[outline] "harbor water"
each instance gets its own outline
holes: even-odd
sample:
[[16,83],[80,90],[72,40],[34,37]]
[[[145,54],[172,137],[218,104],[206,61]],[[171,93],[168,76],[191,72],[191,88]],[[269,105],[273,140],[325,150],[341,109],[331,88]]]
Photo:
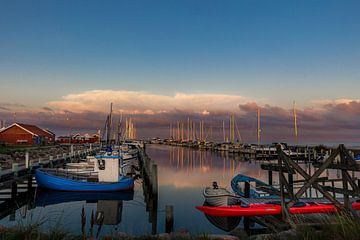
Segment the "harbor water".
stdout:
[[[208,233],[222,234],[234,228],[241,219],[233,219],[224,223],[222,221],[208,219],[204,214],[195,209],[195,206],[202,205],[204,201],[202,193],[205,186],[211,186],[214,180],[221,186],[230,188],[230,182],[233,176],[239,173],[251,176],[260,180],[267,181],[268,176],[266,171],[261,170],[260,166],[261,162],[249,159],[243,160],[239,156],[235,158],[230,155],[195,149],[174,146],[158,145],[146,145],[146,153],[158,166],[158,199],[145,199],[144,194],[145,189],[141,178],[136,180],[134,193],[73,193],[41,191],[37,190],[35,194],[29,197],[29,204],[25,205],[8,215],[2,215],[0,225],[7,226],[39,224],[44,231],[61,228],[72,234],[80,234],[84,231],[87,235],[92,234],[102,236],[119,232],[136,235],[140,235],[165,232],[165,206],[173,206],[174,224],[174,231],[187,231],[193,234]],[[95,223],[91,228],[91,217],[93,213]],[[95,224],[101,217],[101,224]],[[82,209],[86,215],[82,218]],[[83,218],[85,225],[81,226]]]

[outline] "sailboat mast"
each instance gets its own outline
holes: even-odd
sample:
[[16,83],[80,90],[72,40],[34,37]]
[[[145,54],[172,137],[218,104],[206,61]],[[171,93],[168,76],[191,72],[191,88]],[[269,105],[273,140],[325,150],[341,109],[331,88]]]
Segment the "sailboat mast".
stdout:
[[187,141],[191,140],[190,139],[190,119],[189,117],[188,117],[187,121],[188,119],[187,124]]
[[258,107],[257,114],[257,137],[258,145],[260,145],[260,141],[261,137],[260,132],[261,134],[260,116],[261,112],[260,111],[260,107]]
[[226,122],[222,121],[223,129],[223,142],[225,143],[226,142],[226,138],[225,127],[225,123]]
[[172,139],[172,124],[170,122],[170,126],[169,130],[170,132],[169,139]]
[[112,107],[113,103],[111,103],[110,106],[110,113],[108,119],[107,134],[107,147],[110,147],[111,145],[111,134],[112,118]]
[[294,100],[293,104],[293,108],[294,122],[294,129],[295,139],[295,143],[298,144],[298,136],[297,121],[296,108],[296,104]]

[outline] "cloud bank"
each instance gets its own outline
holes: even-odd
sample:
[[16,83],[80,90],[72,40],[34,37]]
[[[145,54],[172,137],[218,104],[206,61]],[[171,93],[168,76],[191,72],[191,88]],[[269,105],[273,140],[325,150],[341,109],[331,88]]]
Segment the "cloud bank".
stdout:
[[64,96],[61,100],[48,103],[50,107],[63,110],[66,109],[70,109],[74,112],[84,112],[89,111],[104,112],[108,112],[109,103],[113,101],[116,111],[117,111],[129,114],[156,114],[175,111],[195,112],[202,113],[205,115],[215,111],[229,111],[236,110],[237,104],[250,100],[247,98],[242,96],[219,94],[192,94],[178,93],[172,96],[147,93],[145,92],[126,91],[104,90],[94,90],[75,94],[71,94]]
[[[288,108],[270,104],[263,104],[243,96],[220,94],[189,94],[179,93],[172,96],[131,91],[96,90],[66,95],[59,100],[52,101],[39,108],[35,108],[19,104],[0,103],[0,119],[6,119],[9,124],[14,120],[14,112],[16,112],[16,121],[35,124],[52,129],[59,134],[74,132],[96,131],[103,127],[109,108],[110,101],[114,103],[115,117],[116,121],[120,116],[120,112],[125,117],[131,117],[136,124],[139,136],[147,138],[158,136],[163,137],[169,137],[169,123],[183,122],[186,127],[187,117],[198,124],[200,120],[205,122],[205,131],[209,130],[211,125],[213,132],[212,140],[223,140],[222,122],[225,121],[226,131],[228,136],[229,114],[234,113],[236,117],[236,123],[243,140],[249,142],[256,142],[257,120],[257,108],[261,109],[262,142],[285,141],[294,142],[293,110],[289,104]],[[332,100],[312,100],[312,106],[297,107],[299,138],[301,143],[338,142],[360,143],[360,99],[334,99]]]

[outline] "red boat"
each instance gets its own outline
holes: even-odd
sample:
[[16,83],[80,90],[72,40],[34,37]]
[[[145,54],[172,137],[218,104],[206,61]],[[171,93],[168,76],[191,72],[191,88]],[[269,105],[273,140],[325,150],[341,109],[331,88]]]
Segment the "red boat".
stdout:
[[[281,214],[281,205],[273,203],[254,203],[244,207],[239,205],[225,206],[218,206],[220,207],[212,206],[197,206],[196,208],[201,211],[208,215],[215,216],[223,217],[240,216],[254,216],[273,215],[277,215]],[[337,212],[338,210],[333,204],[327,203],[323,203],[310,202],[306,203],[297,204],[289,209],[290,214],[299,214],[322,213],[326,213]],[[353,202],[352,206],[354,210],[360,210],[360,202]]]

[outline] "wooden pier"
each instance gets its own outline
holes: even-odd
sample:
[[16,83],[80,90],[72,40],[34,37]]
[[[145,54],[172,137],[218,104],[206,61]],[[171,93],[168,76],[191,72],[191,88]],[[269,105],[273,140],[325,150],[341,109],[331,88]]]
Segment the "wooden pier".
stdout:
[[140,151],[139,158],[140,166],[141,170],[140,173],[143,180],[142,185],[143,189],[144,201],[146,205],[146,211],[149,212],[149,221],[152,225],[152,234],[156,234],[157,232],[158,205],[158,169],[156,164],[146,155],[145,151]]
[[35,169],[43,167],[53,167],[60,166],[68,162],[76,161],[77,160],[96,153],[100,149],[99,145],[82,151],[71,151],[67,154],[57,155],[30,161],[27,153],[23,163],[19,164],[14,162],[12,169],[2,170],[0,172],[0,219],[12,214],[18,209],[26,205],[31,209],[33,204],[35,189],[37,187],[35,179],[33,175]]

